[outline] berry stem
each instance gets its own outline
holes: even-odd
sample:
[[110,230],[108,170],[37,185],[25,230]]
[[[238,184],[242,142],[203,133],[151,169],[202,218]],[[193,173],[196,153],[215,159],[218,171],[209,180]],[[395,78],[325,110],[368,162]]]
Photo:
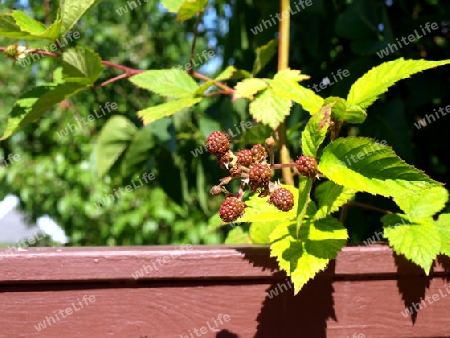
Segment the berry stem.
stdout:
[[271,165],[271,169],[281,169],[286,168],[295,167],[295,163],[286,163],[282,164],[273,164]]

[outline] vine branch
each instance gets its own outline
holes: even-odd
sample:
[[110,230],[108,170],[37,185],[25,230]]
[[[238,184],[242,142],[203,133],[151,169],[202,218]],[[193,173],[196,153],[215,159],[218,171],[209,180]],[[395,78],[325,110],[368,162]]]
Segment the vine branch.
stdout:
[[[147,70],[136,69],[115,63],[110,61],[102,60],[101,63],[105,66],[123,71],[125,73],[114,77],[110,79],[99,84],[92,86],[95,88],[102,87],[122,79],[125,79],[135,75],[140,74]],[[224,84],[197,72],[193,71],[192,73],[188,72],[188,73],[195,78],[203,80],[203,81],[212,82],[218,87],[222,89],[222,90],[207,94],[204,96],[223,95],[233,95],[235,90],[225,84]],[[39,54],[44,56],[58,58],[62,56],[60,54],[39,49],[28,49],[23,52],[29,54]],[[6,47],[0,47],[0,52],[4,52],[6,49]]]

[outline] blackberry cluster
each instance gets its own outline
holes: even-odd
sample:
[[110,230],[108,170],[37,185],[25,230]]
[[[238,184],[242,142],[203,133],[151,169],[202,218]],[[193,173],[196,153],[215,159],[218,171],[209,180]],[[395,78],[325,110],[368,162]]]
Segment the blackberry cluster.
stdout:
[[278,188],[272,192],[269,199],[269,203],[272,204],[280,210],[285,212],[288,211],[292,210],[292,209],[294,205],[294,197],[292,193],[288,190],[284,188]]
[[[318,168],[316,159],[308,156],[301,156],[293,163],[285,164],[281,165],[272,163],[274,156],[273,152],[275,141],[271,136],[265,142],[267,149],[261,144],[256,144],[250,149],[243,149],[235,153],[230,148],[230,142],[227,135],[219,131],[215,131],[207,137],[206,147],[210,153],[216,157],[222,168],[226,168],[229,172],[229,176],[224,177],[220,180],[220,184],[213,187],[210,192],[214,197],[224,193],[227,197],[220,207],[220,216],[223,222],[233,222],[245,213],[246,204],[242,200],[247,185],[251,192],[257,192],[259,197],[269,196],[268,203],[273,205],[281,211],[290,211],[294,206],[294,197],[290,191],[281,187],[279,183],[271,182],[272,174],[272,170],[287,167],[296,167],[301,175],[313,178],[317,177],[318,172]],[[235,194],[230,193],[225,187],[235,178],[241,179],[239,191]],[[269,151],[271,163],[268,163]]]
[[318,173],[318,167],[317,162],[315,158],[303,155],[303,156],[298,157],[298,158],[295,163],[296,167],[301,175],[312,178],[316,177]]

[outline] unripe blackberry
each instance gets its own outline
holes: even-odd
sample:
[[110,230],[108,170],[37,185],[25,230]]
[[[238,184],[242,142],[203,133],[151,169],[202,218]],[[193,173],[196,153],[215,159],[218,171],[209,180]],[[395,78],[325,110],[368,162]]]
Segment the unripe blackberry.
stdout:
[[222,190],[221,186],[217,185],[216,185],[211,188],[210,193],[213,196],[217,196],[221,194]]
[[250,189],[251,191],[255,191],[260,188],[265,189],[268,187],[271,177],[272,172],[271,171],[270,167],[266,164],[257,164],[251,168],[249,172],[249,183]]
[[312,178],[316,176],[318,172],[318,169],[317,162],[315,158],[303,155],[303,156],[298,157],[298,158],[295,163],[296,167],[299,171],[301,175]]
[[236,153],[236,155],[238,159],[238,163],[246,167],[250,167],[253,161],[253,155],[250,149],[243,149]]
[[230,168],[229,172],[231,176],[232,177],[234,178],[241,177],[242,172],[242,168],[240,164],[238,163],[231,168]]
[[294,204],[294,197],[292,193],[288,190],[284,188],[278,188],[271,194],[269,199],[269,203],[272,204],[280,210],[283,211],[289,211],[293,208]]
[[230,163],[231,159],[230,153],[228,150],[225,154],[221,153],[217,155],[216,156],[217,160],[221,165],[222,168],[226,168],[226,164],[227,165]]
[[220,218],[225,222],[233,222],[243,214],[246,206],[245,203],[239,200],[235,197],[229,197],[221,204],[219,214],[220,214]]
[[270,148],[274,147],[275,143],[275,141],[273,137],[271,136],[265,140],[265,142],[266,146]]
[[230,145],[229,140],[226,134],[219,131],[215,131],[208,136],[206,143],[206,147],[210,153],[214,155],[219,157],[220,155],[224,154],[229,151]]
[[266,161],[268,155],[266,149],[260,144],[256,144],[252,147],[251,151],[253,156],[253,162],[256,163],[262,163]]

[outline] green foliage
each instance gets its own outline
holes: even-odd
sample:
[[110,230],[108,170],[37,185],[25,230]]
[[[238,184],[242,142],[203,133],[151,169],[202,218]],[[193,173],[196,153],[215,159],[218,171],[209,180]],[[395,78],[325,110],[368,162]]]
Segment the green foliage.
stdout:
[[370,106],[382,94],[398,81],[408,78],[412,75],[425,70],[439,66],[449,64],[450,60],[440,61],[410,60],[405,60],[402,58],[396,59],[398,60],[386,62],[372,69],[354,83],[351,88],[347,98],[348,104],[354,106],[358,106],[364,109]]
[[[425,110],[449,101],[444,68],[418,75],[393,87],[398,82],[422,71],[450,63],[448,47],[439,36],[423,38],[423,45],[404,46],[406,58],[401,57],[379,64],[380,50],[396,40],[385,7],[362,1],[317,4],[293,17],[291,56],[290,69],[278,70],[276,63],[277,42],[272,28],[253,35],[248,30],[279,9],[278,3],[170,0],[160,2],[170,13],[160,11],[158,3],[144,3],[140,9],[118,13],[99,0],[65,0],[50,13],[40,4],[30,1],[31,10],[23,10],[19,2],[7,1],[20,9],[0,14],[0,36],[9,42],[5,55],[18,60],[32,53],[32,48],[42,48],[76,28],[82,31],[81,38],[68,47],[59,48],[57,57],[40,59],[27,69],[5,67],[3,77],[12,83],[2,89],[5,99],[0,105],[6,113],[0,121],[3,153],[23,153],[22,162],[0,173],[2,196],[11,191],[19,195],[23,208],[34,218],[47,213],[63,225],[75,245],[173,243],[219,243],[228,230],[227,244],[246,243],[270,244],[271,254],[292,279],[297,292],[335,257],[349,239],[365,233],[365,219],[358,219],[359,229],[336,219],[334,214],[349,201],[371,194],[390,208],[396,203],[399,209],[383,217],[384,233],[392,248],[429,272],[437,254],[450,255],[450,238],[447,190],[440,183],[449,164],[434,154],[447,148],[428,134],[427,146],[410,142],[408,128]],[[303,154],[318,159],[318,176],[296,178],[297,187],[285,186],[297,197],[293,209],[283,213],[267,203],[268,197],[249,196],[245,213],[238,221],[250,226],[220,227],[220,220],[213,215],[219,203],[208,197],[209,183],[220,178],[224,172],[206,153],[204,140],[212,130],[231,130],[244,121],[260,122],[231,140],[232,146],[263,142],[270,132],[275,136],[286,126],[286,147],[294,154]],[[118,109],[107,116],[98,117],[82,128],[68,131],[67,127],[98,109],[99,103],[116,101]],[[141,178],[146,173],[153,173],[156,179],[100,207],[100,202],[119,188]],[[215,61],[185,72],[175,66],[189,64],[196,52],[209,48],[221,53]],[[393,17],[415,17],[417,4],[392,5]],[[319,94],[308,88],[308,81],[326,78],[336,82]],[[340,66],[349,70],[350,77],[337,81],[333,74]],[[212,11],[220,24],[210,28],[211,17],[204,19]],[[390,147],[375,142],[373,138],[386,139]],[[423,55],[444,61],[416,60]],[[441,21],[446,14],[444,10],[435,15]],[[15,43],[27,41],[26,51]],[[440,9],[439,4],[427,4],[426,8]],[[417,167],[430,171],[432,179]],[[129,6],[125,1],[114,6]]]
[[313,114],[313,115],[307,124],[302,134],[302,149],[304,155],[312,157],[316,157],[318,149],[322,144],[326,137],[331,120],[331,112],[332,104],[329,104],[320,109],[317,113]]

